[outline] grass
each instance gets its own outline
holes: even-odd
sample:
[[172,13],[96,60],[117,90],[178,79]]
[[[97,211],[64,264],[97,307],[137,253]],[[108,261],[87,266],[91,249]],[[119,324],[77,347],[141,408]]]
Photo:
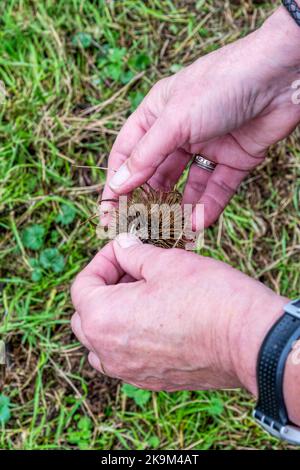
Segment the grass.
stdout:
[[[238,38],[260,24],[272,9],[272,2],[245,2],[148,0],[102,1],[64,0],[3,0],[0,5],[0,74],[6,93],[0,106],[0,197],[1,317],[0,336],[8,343],[10,367],[2,393],[10,402],[9,412],[0,430],[0,449],[63,449],[78,448],[107,449],[211,449],[286,448],[258,428],[251,419],[252,400],[246,392],[151,393],[138,391],[108,378],[98,377],[87,364],[86,355],[71,333],[69,323],[73,311],[68,288],[75,275],[100,248],[93,224],[81,224],[95,211],[97,197],[105,179],[104,171],[80,168],[72,165],[106,165],[110,147],[121,125],[156,80],[177,70],[197,57]],[[291,298],[299,294],[300,260],[299,199],[300,189],[298,132],[273,149],[264,165],[245,182],[219,222],[207,232],[205,254],[226,261]],[[0,416],[8,409],[2,398]]]

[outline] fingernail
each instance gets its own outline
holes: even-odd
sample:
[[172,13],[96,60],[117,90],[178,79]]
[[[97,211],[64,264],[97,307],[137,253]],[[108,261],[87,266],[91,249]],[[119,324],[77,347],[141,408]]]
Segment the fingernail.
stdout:
[[100,361],[96,354],[92,352],[90,352],[88,356],[89,363],[90,363],[92,367],[99,371],[103,373],[103,372]]
[[130,173],[127,166],[126,161],[119,169],[115,174],[111,180],[110,179],[109,185],[112,189],[116,189],[118,188],[127,181],[130,176]]
[[121,233],[123,234],[119,234],[116,238],[117,243],[123,248],[128,248],[138,244],[142,244],[142,243],[139,238],[132,234],[126,233]]

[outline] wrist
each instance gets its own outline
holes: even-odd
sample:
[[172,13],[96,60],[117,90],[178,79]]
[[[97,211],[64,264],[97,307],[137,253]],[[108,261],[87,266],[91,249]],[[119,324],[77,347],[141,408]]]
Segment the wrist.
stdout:
[[[296,95],[296,103],[294,100],[295,90],[299,88],[300,70],[300,28],[284,6],[277,9],[254,34],[254,48],[260,51],[257,56],[255,70],[259,70],[259,89],[260,95],[268,99],[273,106],[278,108],[289,107],[294,117],[295,124],[300,118],[300,106],[294,106],[298,104],[298,92]],[[300,0],[298,0],[298,4],[300,5]]]
[[[274,293],[266,289],[265,296],[258,292],[258,294],[250,307],[240,319],[240,330],[236,321],[234,326],[231,341],[232,363],[238,381],[257,398],[258,392],[256,372],[259,353],[263,342],[268,333],[280,317],[284,315],[284,307],[288,304],[289,300]],[[287,360],[285,365],[283,387],[285,403],[290,421],[300,427],[300,403],[299,399],[300,377],[300,341],[297,341]]]
[[[265,22],[258,31],[259,38],[264,46],[265,59],[274,67],[279,67],[284,68],[286,72],[293,71],[291,72],[299,71],[300,67],[300,28],[284,6],[280,6]],[[300,6],[300,0],[297,0],[297,4]]]
[[254,281],[257,285],[257,289],[253,291],[247,308],[233,324],[231,334],[231,342],[232,362],[236,375],[243,386],[256,397],[258,393],[257,380],[256,376],[258,356],[263,342],[266,336],[272,327],[276,322],[284,313],[284,307],[289,301],[289,300],[276,294],[258,282]]

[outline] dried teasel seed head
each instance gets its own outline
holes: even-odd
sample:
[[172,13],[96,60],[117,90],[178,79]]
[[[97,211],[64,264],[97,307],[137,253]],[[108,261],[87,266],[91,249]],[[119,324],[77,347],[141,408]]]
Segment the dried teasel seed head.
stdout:
[[174,189],[170,191],[155,190],[148,183],[135,189],[128,198],[127,205],[127,209],[125,213],[120,209],[120,205],[114,210],[111,216],[110,225],[115,228],[117,234],[124,232],[133,233],[139,237],[143,243],[150,244],[168,249],[174,247],[184,249],[188,240],[184,236],[184,220],[181,207],[182,201],[182,195],[178,190]]

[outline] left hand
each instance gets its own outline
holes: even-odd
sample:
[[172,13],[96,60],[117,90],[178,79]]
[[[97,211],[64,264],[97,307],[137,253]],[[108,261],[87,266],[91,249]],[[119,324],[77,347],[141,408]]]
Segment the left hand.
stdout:
[[[204,220],[206,227],[212,224],[219,216],[242,181],[250,171],[262,162],[269,147],[289,135],[300,122],[300,106],[295,105],[292,100],[293,90],[290,85],[299,78],[299,51],[300,29],[282,6],[263,26],[253,33],[203,57],[174,75],[165,78],[156,83],[134,113],[128,119],[121,130],[113,146],[109,157],[107,181],[102,196],[101,213],[101,223],[106,226],[110,217],[109,213],[114,205],[111,199],[115,199],[116,195],[127,194],[147,181],[156,189],[169,190],[175,185],[195,152],[200,153],[218,165],[212,174],[194,165],[190,167],[183,197],[184,204],[203,204],[205,209]],[[203,209],[196,206],[193,212],[193,226],[198,229],[203,227],[197,222],[197,212]]]
[[113,242],[104,247],[91,262],[77,277],[72,287],[72,298],[76,311],[72,319],[72,327],[76,336],[90,350],[89,359],[92,366],[102,373],[118,378],[142,388],[171,391],[185,389],[195,390],[213,388],[230,388],[243,386],[256,393],[255,371],[257,354],[264,337],[271,326],[282,313],[286,301],[259,282],[252,279],[223,263],[177,249],[166,250],[143,244],[135,237],[123,234]]

